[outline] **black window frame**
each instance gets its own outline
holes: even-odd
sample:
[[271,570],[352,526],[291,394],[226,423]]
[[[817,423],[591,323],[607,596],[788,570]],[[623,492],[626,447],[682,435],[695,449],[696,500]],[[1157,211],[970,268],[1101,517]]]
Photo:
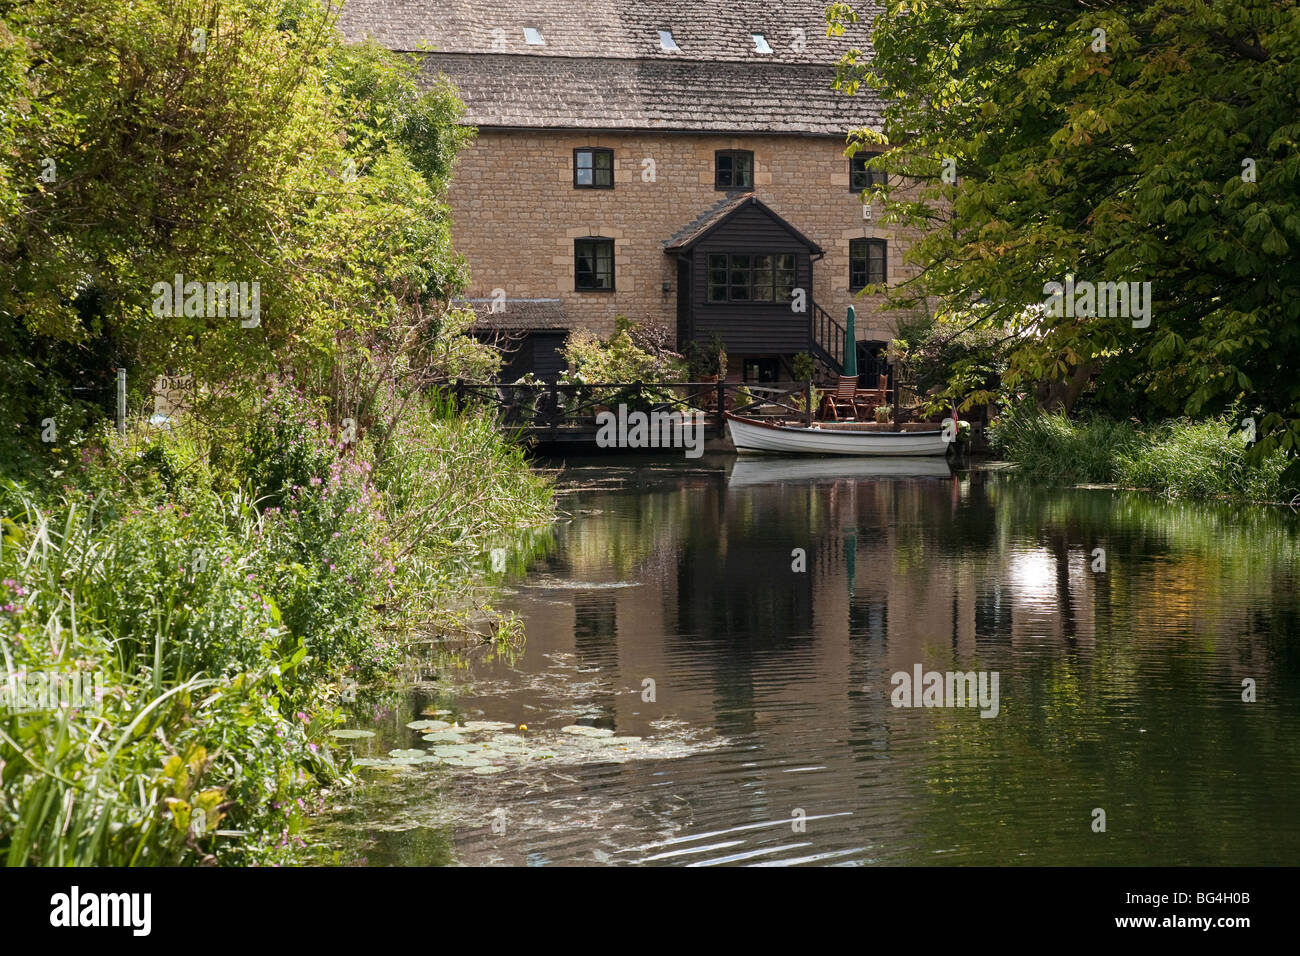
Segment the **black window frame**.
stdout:
[[[792,301],[794,289],[798,288],[798,254],[791,252],[756,253],[750,252],[719,252],[708,254],[705,264],[705,305],[736,304],[776,305]],[[760,290],[755,277],[767,273],[768,279]],[[788,265],[777,262],[778,257],[790,260]],[[745,289],[743,295],[737,296],[734,291],[739,288]],[[725,291],[725,297],[716,297],[715,291]],[[759,263],[761,259],[769,260],[765,268]],[[737,283],[737,276],[743,276],[743,280]],[[764,291],[768,297],[757,297]],[[722,281],[715,281],[718,275],[722,276]],[[720,265],[717,260],[726,260]]]
[[[888,252],[888,241],[883,238],[864,238],[850,239],[849,254],[849,292],[857,292],[870,285],[883,284],[887,283]],[[871,266],[873,259],[870,252],[874,248],[879,248],[880,252],[878,259],[880,266],[878,280],[873,280]],[[859,283],[857,280],[860,275],[865,281]],[[860,260],[862,264],[861,269],[856,265]]]
[[[860,152],[849,158],[849,188],[852,193],[859,194],[865,190],[878,185],[885,186],[888,182],[888,174],[886,170],[860,169],[856,167],[883,154],[879,152]],[[859,185],[855,177],[861,175],[865,176],[865,184]]]
[[[750,190],[754,189],[755,171],[754,151],[750,150],[737,149],[715,150],[715,190]],[[734,185],[735,175],[736,159],[741,156],[746,157],[748,163],[749,181],[747,185]],[[720,161],[725,156],[728,160],[728,176],[732,180],[732,184],[723,184],[722,179],[722,165]]]
[[[614,292],[616,287],[616,271],[615,242],[613,238],[598,236],[587,236],[574,239],[575,292]],[[590,271],[594,282],[600,275],[599,264],[605,257],[598,252],[600,248],[608,248],[608,266],[609,286],[603,286],[596,284],[582,285],[583,273],[579,262],[585,257],[592,259],[593,267]],[[585,243],[593,245],[590,253],[584,253],[581,246]]]
[[[573,185],[575,189],[614,189],[614,152],[613,148],[581,147],[573,149]],[[580,153],[590,153],[592,157],[592,164],[590,168],[592,173],[592,183],[579,183],[579,157]],[[609,163],[608,170],[609,180],[608,184],[600,184],[596,182],[596,173],[598,169],[595,158],[599,153],[609,157]]]

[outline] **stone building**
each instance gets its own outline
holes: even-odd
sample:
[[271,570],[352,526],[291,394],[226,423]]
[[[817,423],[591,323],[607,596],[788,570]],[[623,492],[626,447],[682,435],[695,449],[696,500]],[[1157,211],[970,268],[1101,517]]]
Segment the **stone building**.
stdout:
[[865,283],[901,281],[905,237],[865,215],[861,194],[873,174],[845,155],[846,132],[861,126],[880,127],[879,105],[867,89],[850,97],[831,88],[836,60],[847,50],[871,48],[865,23],[839,38],[827,38],[822,0],[735,3],[528,0],[502,5],[466,0],[348,0],[340,24],[347,37],[371,37],[393,51],[425,51],[423,70],[447,76],[458,89],[478,138],[460,157],[450,190],[454,242],[473,270],[468,299],[479,312],[482,327],[514,330],[523,336],[506,378],[531,370],[548,379],[563,367],[557,351],[570,329],[586,328],[606,337],[620,315],[674,329],[681,350],[721,338],[728,354],[729,378],[760,382],[791,379],[794,355],[808,351],[825,373],[838,374],[843,356],[842,325],[848,305],[856,305],[860,364],[864,379],[883,369],[881,354],[894,329],[873,298],[855,295]]

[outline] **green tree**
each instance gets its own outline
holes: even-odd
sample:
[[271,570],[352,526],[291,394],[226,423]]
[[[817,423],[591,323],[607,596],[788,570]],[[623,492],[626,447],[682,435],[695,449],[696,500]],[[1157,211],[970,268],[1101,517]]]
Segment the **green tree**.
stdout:
[[[926,231],[909,255],[922,268],[917,279],[887,291],[895,307],[912,307],[928,295],[950,313],[971,313],[971,325],[1021,333],[1008,365],[1007,382],[1043,385],[1044,405],[1068,405],[1091,377],[1136,385],[1143,412],[1209,414],[1238,402],[1261,411],[1259,455],[1280,448],[1295,456],[1300,434],[1300,262],[1300,11],[1295,0],[1122,0],[1084,5],[1068,0],[996,0],[972,5],[958,0],[888,0],[874,24],[874,55],[852,50],[840,62],[837,83],[847,95],[869,86],[886,100],[883,131],[856,131],[848,149],[888,147],[872,164],[891,172],[891,184],[880,192],[887,220],[919,225]],[[1045,314],[1045,285],[1070,275],[1095,282],[1151,282],[1150,326],[1136,328],[1129,317],[1070,317]],[[832,34],[858,16],[849,3],[832,3],[826,11]]]
[[[54,405],[71,403],[72,385],[111,382],[111,366],[126,364],[135,388],[145,391],[158,371],[185,371],[228,394],[264,381],[267,372],[297,375],[331,399],[334,420],[367,402],[367,387],[349,384],[375,376],[374,357],[385,380],[416,383],[444,372],[447,358],[472,352],[449,340],[465,331],[462,319],[447,316],[446,301],[464,286],[464,262],[452,251],[444,191],[454,157],[470,135],[456,124],[462,107],[447,84],[421,89],[414,64],[371,45],[346,45],[334,27],[334,10],[313,0],[37,0],[0,2],[0,345],[27,358],[0,371],[0,399],[27,436]],[[213,314],[161,314],[155,286],[185,281],[259,283],[260,315],[256,321]]]

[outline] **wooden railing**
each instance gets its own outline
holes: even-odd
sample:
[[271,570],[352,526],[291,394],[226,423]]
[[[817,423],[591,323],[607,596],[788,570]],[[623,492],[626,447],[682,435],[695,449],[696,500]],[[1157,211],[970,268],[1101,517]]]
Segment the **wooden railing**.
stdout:
[[828,366],[835,375],[842,374],[845,360],[846,329],[832,315],[814,302],[809,318],[810,353],[819,358]]
[[617,410],[622,404],[630,411],[704,414],[706,426],[721,428],[725,411],[757,418],[811,420],[822,392],[810,383],[791,383],[781,387],[726,382],[501,384],[458,382],[449,388],[459,407],[472,404],[494,408],[503,427],[524,430],[532,434],[557,438],[564,431],[595,429],[600,412]]

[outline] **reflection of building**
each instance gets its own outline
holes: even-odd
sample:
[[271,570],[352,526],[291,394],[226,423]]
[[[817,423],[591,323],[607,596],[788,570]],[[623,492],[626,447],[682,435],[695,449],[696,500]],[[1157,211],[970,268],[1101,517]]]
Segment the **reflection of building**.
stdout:
[[[1270,824],[1269,860],[1286,858],[1295,710],[1283,695],[1300,625],[1296,611],[1295,532],[1229,537],[1202,515],[1171,515],[1163,501],[1124,511],[1075,491],[1040,492],[1023,484],[1003,493],[995,479],[762,479],[752,467],[732,486],[720,476],[647,480],[625,492],[580,492],[567,506],[582,519],[563,527],[550,581],[535,581],[526,604],[529,668],[550,669],[546,655],[559,650],[575,658],[582,689],[540,709],[600,717],[623,733],[667,737],[688,731],[727,737],[716,750],[693,749],[686,760],[632,761],[576,774],[580,808],[613,789],[623,814],[633,802],[666,838],[656,845],[672,863],[743,853],[770,860],[830,851],[868,862],[1028,862],[1220,859],[1225,804]],[[890,676],[919,664],[928,670],[999,671],[1000,715],[987,721],[972,710],[892,708]],[[1126,808],[1125,843],[1104,845],[1090,837],[1088,811],[1103,801]],[[1257,679],[1269,699],[1238,703],[1243,678]],[[805,834],[788,829],[794,807],[818,820]],[[1107,550],[1108,572],[1090,570],[1091,551]],[[807,573],[791,570],[793,548],[807,550]],[[575,581],[637,585],[572,590]],[[1163,826],[1186,842],[1149,841]],[[646,677],[657,682],[657,701],[640,696]],[[1239,783],[1262,772],[1272,775],[1253,789]]]
[[608,336],[619,313],[674,329],[681,346],[723,338],[732,376],[759,381],[793,377],[792,357],[805,350],[837,373],[840,365],[832,340],[849,304],[856,302],[864,375],[879,371],[872,364],[894,329],[875,301],[854,298],[866,284],[897,281],[911,272],[903,263],[904,235],[864,214],[860,194],[882,175],[843,154],[849,129],[880,126],[880,105],[865,87],[852,97],[831,89],[837,59],[852,49],[869,50],[869,12],[841,38],[826,37],[823,0],[796,0],[728,5],[667,0],[655,3],[527,1],[504,5],[471,0],[348,0],[339,22],[348,37],[370,36],[392,50],[421,51],[427,78],[443,74],[455,84],[479,136],[461,156],[449,194],[455,246],[471,263],[469,298],[484,328],[510,330],[525,337],[510,372],[558,373],[557,350],[568,330],[584,327]]
[[[1058,536],[1041,545],[1030,541],[1000,543],[995,506],[984,499],[978,482],[961,488],[955,504],[953,479],[752,483],[728,491],[721,477],[627,495],[626,509],[589,517],[563,532],[567,567],[554,569],[569,579],[609,585],[612,553],[625,553],[629,562],[617,575],[628,586],[546,591],[547,600],[528,609],[528,651],[559,650],[575,654],[579,664],[618,674],[630,692],[646,676],[671,689],[663,704],[675,713],[734,734],[755,730],[765,706],[815,700],[819,712],[852,723],[862,694],[846,695],[846,678],[858,687],[919,663],[932,669],[994,668],[1020,645],[1087,646],[1094,640],[1097,578],[1088,571],[1086,550]],[[635,724],[649,712],[631,692],[611,698],[620,727]],[[792,572],[792,549],[807,551],[807,573]],[[712,676],[701,684],[701,667]]]

